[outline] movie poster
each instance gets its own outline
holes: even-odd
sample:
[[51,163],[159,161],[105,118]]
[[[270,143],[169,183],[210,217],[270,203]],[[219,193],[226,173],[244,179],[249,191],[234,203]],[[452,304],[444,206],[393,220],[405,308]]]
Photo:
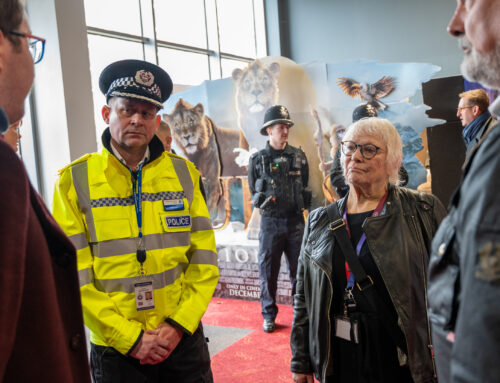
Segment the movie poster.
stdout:
[[[390,120],[396,127],[403,141],[403,164],[409,176],[407,187],[415,188],[426,181],[426,170],[415,154],[424,149],[420,135],[426,127],[442,124],[443,120],[429,118],[426,113],[429,107],[423,104],[414,105],[408,101],[421,90],[421,84],[431,79],[441,69],[434,65],[418,63],[382,63],[360,60],[335,63],[314,62],[300,65],[284,57],[267,57],[251,62],[245,69],[234,69],[231,78],[209,81],[172,95],[165,104],[162,119],[171,127],[175,152],[194,162],[201,174],[207,197],[207,203],[215,230],[221,279],[215,295],[233,298],[258,300],[260,292],[257,264],[259,219],[258,209],[252,209],[246,174],[250,154],[265,147],[266,137],[259,134],[267,108],[278,103],[287,107],[295,124],[289,131],[289,144],[302,148],[307,156],[310,172],[309,187],[313,193],[312,209],[327,203],[323,187],[325,173],[320,170],[320,163],[330,162],[329,128],[334,124],[346,129],[352,122],[352,112],[357,106],[369,103],[376,108],[378,116]],[[291,289],[284,261],[278,284],[278,303],[291,303]]]

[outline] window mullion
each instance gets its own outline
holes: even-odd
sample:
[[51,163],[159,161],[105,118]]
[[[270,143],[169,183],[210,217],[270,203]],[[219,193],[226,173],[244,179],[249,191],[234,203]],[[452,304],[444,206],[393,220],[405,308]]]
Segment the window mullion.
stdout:
[[265,9],[263,0],[254,0],[254,21],[255,29],[256,51],[256,58],[268,56],[267,41],[266,34],[266,30]]
[[224,52],[220,52],[220,57],[223,59],[229,59],[234,60],[245,61],[250,62],[254,60],[254,58],[236,55],[229,53]]
[[156,37],[155,24],[155,20],[153,4],[153,0],[138,0],[140,4],[141,18],[142,31],[144,40],[143,45],[144,43],[144,60],[158,64],[157,46]]
[[93,35],[98,35],[96,36],[115,38],[128,41],[144,43],[148,42],[148,38],[136,35],[128,34],[120,32],[107,30],[99,28],[91,27],[87,27],[88,34]]
[[212,51],[212,50],[186,45],[176,43],[162,40],[156,40],[157,45],[158,47],[175,49],[193,53],[196,53],[208,55],[216,55],[216,52]]
[[220,46],[217,13],[217,7],[216,0],[205,0],[206,27],[207,39],[207,49],[214,53],[208,56],[210,72],[210,80],[222,78],[222,72],[220,52]]

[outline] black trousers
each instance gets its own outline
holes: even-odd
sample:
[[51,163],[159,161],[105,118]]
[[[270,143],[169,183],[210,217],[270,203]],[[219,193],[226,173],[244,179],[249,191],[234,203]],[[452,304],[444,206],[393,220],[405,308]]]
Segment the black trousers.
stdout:
[[261,219],[259,237],[259,251],[258,255],[260,283],[261,293],[260,298],[263,318],[268,319],[274,319],[279,311],[276,302],[277,283],[281,262],[282,253],[284,253],[288,264],[290,275],[290,280],[292,287],[292,297],[295,293],[297,268],[304,228],[304,221],[302,216],[296,216],[285,218],[262,216]]
[[184,335],[176,348],[166,360],[156,365],[141,365],[138,359],[124,355],[113,348],[91,344],[91,360],[92,376],[95,383],[173,383],[212,383],[213,380],[207,343],[201,324],[192,336]]

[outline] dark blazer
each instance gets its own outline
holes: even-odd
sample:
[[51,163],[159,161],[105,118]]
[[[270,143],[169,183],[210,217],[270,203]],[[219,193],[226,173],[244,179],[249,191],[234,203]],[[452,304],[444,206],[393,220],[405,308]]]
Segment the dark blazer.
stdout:
[[90,382],[88,363],[76,264],[76,254],[72,244],[51,216],[40,197],[31,186],[22,162],[4,140],[0,139],[0,382]]

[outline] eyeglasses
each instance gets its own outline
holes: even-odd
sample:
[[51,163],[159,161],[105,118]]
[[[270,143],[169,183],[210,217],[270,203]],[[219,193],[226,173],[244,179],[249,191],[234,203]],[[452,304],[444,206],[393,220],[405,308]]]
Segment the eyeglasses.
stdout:
[[353,156],[356,151],[358,147],[364,159],[370,159],[374,158],[377,154],[379,152],[380,148],[375,145],[371,144],[357,144],[351,141],[341,141],[342,148],[342,152],[347,156]]
[[458,107],[457,109],[457,113],[463,112],[462,111],[463,109],[472,108],[474,107],[472,106],[464,106],[462,107]]
[[26,33],[15,30],[14,31],[10,31],[10,33],[17,36],[24,37],[28,39],[29,48],[34,64],[38,63],[43,59],[44,53],[45,44],[46,40],[42,38]]

